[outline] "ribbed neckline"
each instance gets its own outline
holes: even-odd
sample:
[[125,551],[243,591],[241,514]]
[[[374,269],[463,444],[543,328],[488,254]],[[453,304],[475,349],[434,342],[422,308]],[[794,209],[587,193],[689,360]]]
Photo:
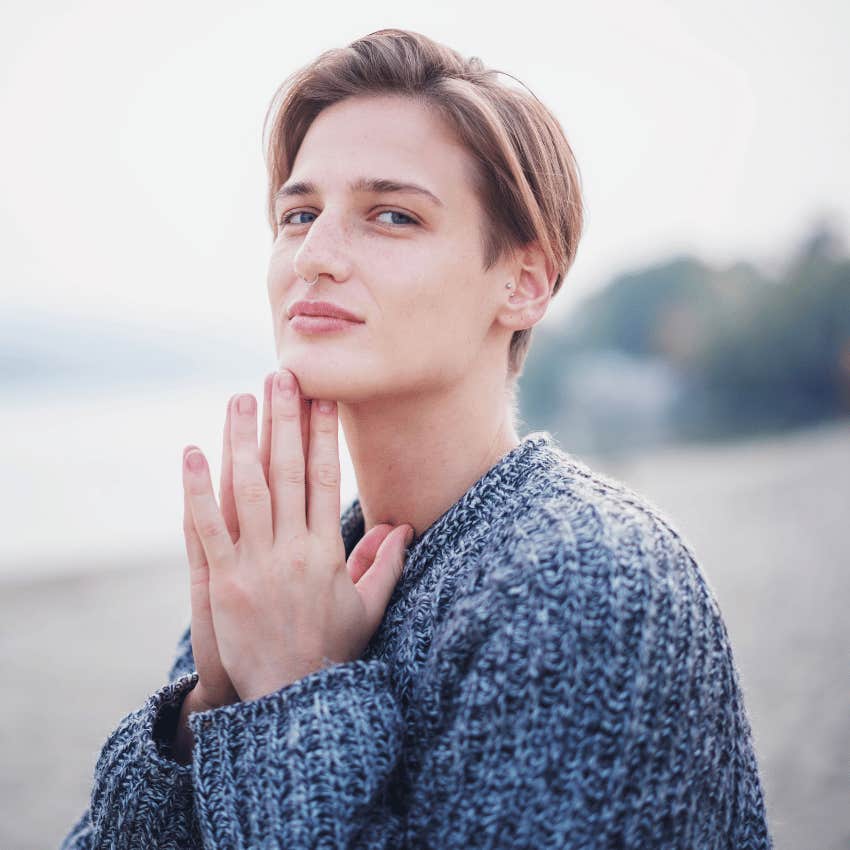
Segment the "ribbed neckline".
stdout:
[[[488,522],[491,517],[505,507],[527,477],[536,470],[548,468],[559,461],[559,448],[550,432],[541,430],[530,433],[486,471],[454,504],[409,545],[405,573],[412,579],[417,571],[416,564],[427,560],[432,549],[443,549],[457,543],[471,527]],[[347,557],[364,534],[364,520],[358,495],[341,515],[341,527]]]

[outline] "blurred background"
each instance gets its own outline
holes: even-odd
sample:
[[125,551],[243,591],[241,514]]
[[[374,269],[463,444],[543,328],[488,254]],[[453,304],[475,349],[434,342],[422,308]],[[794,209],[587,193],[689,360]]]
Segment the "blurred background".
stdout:
[[[777,848],[845,848],[850,840],[847,812],[850,698],[846,685],[850,494],[850,143],[848,5],[838,2],[576,2],[507,4],[434,2],[411,11],[387,2],[308,7],[259,2],[36,2],[0,10],[0,399],[0,512],[3,534],[0,550],[0,848],[56,847],[88,803],[94,762],[109,732],[166,680],[176,642],[189,620],[188,574],[183,547],[180,457],[187,442],[203,447],[218,481],[225,405],[232,392],[262,393],[263,376],[276,366],[264,281],[272,237],[265,220],[261,127],[271,96],[287,74],[326,50],[388,25],[417,30],[519,78],[555,111],[574,149],[582,174],[588,220],[576,263],[535,336],[521,385],[522,434],[546,428],[566,450],[651,499],[690,540],[727,622],[752,724]],[[357,489],[343,441],[343,502]]]

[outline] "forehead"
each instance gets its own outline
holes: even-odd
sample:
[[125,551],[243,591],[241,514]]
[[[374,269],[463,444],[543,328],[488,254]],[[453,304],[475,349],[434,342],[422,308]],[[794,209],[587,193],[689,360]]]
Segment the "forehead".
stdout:
[[448,206],[473,203],[471,178],[474,162],[470,154],[456,139],[450,129],[434,109],[412,99],[395,95],[377,95],[348,98],[323,110],[311,124],[300,147],[287,182],[306,181],[315,183],[321,191],[332,191],[364,175],[419,183],[432,191]]

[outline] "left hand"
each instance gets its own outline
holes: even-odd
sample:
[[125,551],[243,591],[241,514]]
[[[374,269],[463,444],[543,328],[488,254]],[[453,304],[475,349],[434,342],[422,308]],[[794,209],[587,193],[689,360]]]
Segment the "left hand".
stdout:
[[[302,407],[298,382],[289,370],[280,371],[273,382],[270,450],[267,482],[257,441],[257,404],[252,394],[231,399],[230,423],[233,492],[239,527],[239,538],[234,544],[213,493],[208,463],[199,449],[190,449],[184,456],[183,483],[195,525],[209,563],[209,598],[219,655],[240,699],[254,699],[273,692],[327,665],[358,659],[378,627],[403,568],[409,525],[377,525],[361,538],[346,562],[340,526],[340,472],[337,405],[333,401],[326,412],[317,401]],[[306,457],[302,445],[302,412],[309,416],[309,436]],[[294,393],[288,398],[283,389],[288,381]]]

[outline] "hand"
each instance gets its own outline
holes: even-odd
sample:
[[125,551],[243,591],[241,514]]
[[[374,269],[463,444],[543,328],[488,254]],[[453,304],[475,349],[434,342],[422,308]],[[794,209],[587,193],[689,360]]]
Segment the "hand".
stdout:
[[[239,698],[221,663],[211,615],[209,595],[209,568],[205,552],[194,523],[187,491],[184,487],[184,510],[183,529],[190,569],[191,627],[191,641],[198,681],[186,703],[193,706],[192,710],[206,710],[237,702]],[[233,492],[232,457],[230,435],[230,411],[235,395],[228,401],[223,432],[222,460],[219,498],[225,523],[234,544],[239,540],[239,527]],[[265,377],[263,415],[260,458],[265,478],[268,482],[272,414],[271,403],[271,390],[274,372]],[[309,439],[309,400],[302,398],[302,441],[306,455]],[[187,452],[198,447],[191,444],[183,449],[184,460]]]
[[[276,380],[271,391],[267,476],[257,444],[256,405],[252,395],[232,398],[228,413],[233,482],[220,491],[224,515],[219,510],[212,492],[208,465],[200,450],[187,446],[183,470],[184,491],[196,532],[208,565],[206,582],[208,607],[203,609],[204,592],[193,593],[193,620],[206,621],[218,650],[218,661],[239,699],[252,699],[273,692],[326,665],[358,658],[377,628],[402,570],[409,526],[377,525],[359,541],[346,563],[340,525],[338,418],[335,403],[327,413],[303,402],[295,377],[285,370],[278,376],[291,382],[294,394],[287,398]],[[228,520],[227,490],[233,493],[233,506],[240,537],[231,537],[234,515]]]

